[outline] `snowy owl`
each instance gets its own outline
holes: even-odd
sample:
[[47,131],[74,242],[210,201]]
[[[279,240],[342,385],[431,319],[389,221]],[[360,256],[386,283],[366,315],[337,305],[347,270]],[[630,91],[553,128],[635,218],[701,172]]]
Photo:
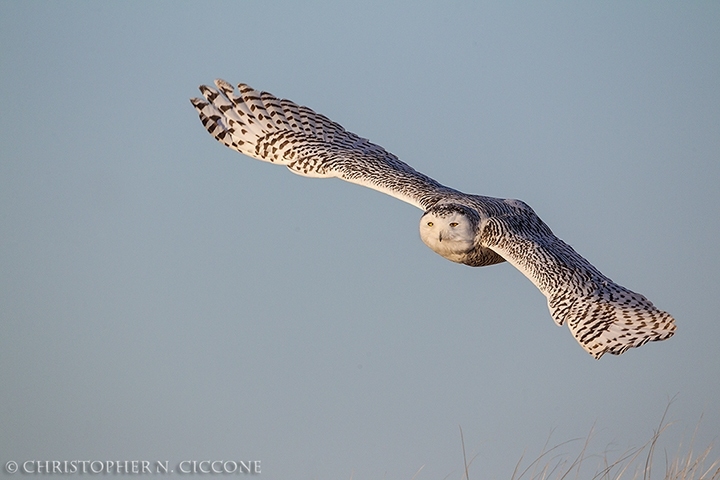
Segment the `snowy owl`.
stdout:
[[448,187],[415,170],[381,147],[346,130],[338,124],[308,108],[239,83],[238,90],[224,80],[217,80],[214,87],[200,86],[203,97],[190,99],[205,128],[218,141],[228,147],[253,158],[285,166],[294,173],[310,177],[334,177],[377,190],[409,203],[423,210],[419,228],[422,241],[435,252],[451,261],[471,266],[487,266],[507,261],[522,272],[545,295],[552,318],[559,325],[567,324],[574,337],[587,352],[597,359],[606,353],[618,355],[630,348],[671,337],[676,329],[672,315],[658,309],[645,297],[613,282],[552,232],[527,204],[521,201],[466,194]]

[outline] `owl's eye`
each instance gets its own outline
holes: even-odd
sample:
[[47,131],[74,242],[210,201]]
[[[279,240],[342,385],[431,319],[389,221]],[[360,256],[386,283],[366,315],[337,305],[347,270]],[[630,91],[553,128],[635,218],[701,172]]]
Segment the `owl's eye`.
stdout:
[[433,222],[427,222],[427,226],[430,227],[432,227],[434,225]]
[[450,227],[456,227],[458,226],[458,222],[452,222],[448,225],[450,225]]

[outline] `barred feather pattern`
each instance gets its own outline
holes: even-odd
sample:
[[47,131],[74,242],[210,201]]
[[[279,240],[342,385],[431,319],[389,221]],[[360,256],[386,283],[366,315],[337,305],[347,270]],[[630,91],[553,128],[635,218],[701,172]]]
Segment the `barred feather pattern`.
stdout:
[[213,137],[225,146],[257,159],[284,165],[294,173],[310,177],[335,177],[378,190],[424,209],[453,190],[418,172],[379,146],[346,130],[338,124],[304,106],[300,106],[288,100],[281,100],[265,92],[259,92],[244,84],[239,84],[237,92],[228,82],[216,80],[216,89],[201,85],[200,90],[204,97],[191,99],[204,126]]
[[585,350],[597,359],[606,353],[617,355],[651,341],[665,340],[673,335],[676,327],[672,316],[658,309],[645,297],[613,282],[552,232],[527,204],[518,200],[464,194],[418,172],[381,147],[346,130],[340,125],[308,108],[241,84],[236,88],[222,80],[216,80],[215,88],[200,86],[203,97],[190,99],[207,131],[223,145],[259,160],[284,165],[294,173],[310,177],[335,177],[380,191],[418,207],[429,214],[442,216],[457,212],[467,217],[475,228],[474,247],[468,251],[445,258],[471,266],[483,266],[508,261],[530,279],[546,297],[551,316],[558,325],[567,323],[574,337]]
[[633,347],[639,347],[650,341],[666,340],[674,334],[676,327],[672,315],[658,309],[645,297],[614,282],[603,274],[569,245],[557,237],[529,207],[525,206],[526,210],[523,214],[494,217],[488,221],[482,232],[482,243],[497,252],[527,276],[546,297],[551,316],[558,325],[568,324],[570,331],[583,348],[597,359],[606,353],[618,355]]

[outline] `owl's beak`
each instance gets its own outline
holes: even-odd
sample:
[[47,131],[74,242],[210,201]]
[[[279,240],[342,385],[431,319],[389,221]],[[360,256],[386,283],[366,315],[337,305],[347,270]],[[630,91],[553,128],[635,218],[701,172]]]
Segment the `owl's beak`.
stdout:
[[440,232],[438,238],[439,242],[442,242],[442,232]]

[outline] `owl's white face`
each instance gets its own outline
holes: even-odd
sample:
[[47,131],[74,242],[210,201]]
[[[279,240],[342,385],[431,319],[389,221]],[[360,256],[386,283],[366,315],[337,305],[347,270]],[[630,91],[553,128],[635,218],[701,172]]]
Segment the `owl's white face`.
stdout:
[[452,261],[459,262],[475,247],[475,224],[471,218],[459,211],[437,213],[430,211],[421,218],[420,227],[420,236],[425,244],[438,254]]

